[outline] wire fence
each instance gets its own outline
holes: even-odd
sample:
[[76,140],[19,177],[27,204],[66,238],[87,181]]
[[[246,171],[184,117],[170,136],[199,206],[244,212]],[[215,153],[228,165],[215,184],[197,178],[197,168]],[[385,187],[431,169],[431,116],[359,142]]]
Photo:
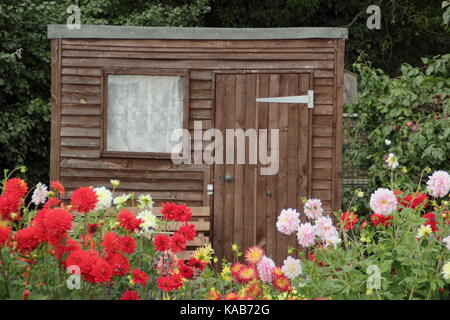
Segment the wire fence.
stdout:
[[359,189],[363,191],[367,190],[369,182],[369,178],[367,174],[368,165],[366,161],[361,161],[361,158],[356,159],[351,156],[351,154],[358,153],[358,147],[368,142],[365,135],[355,136],[352,130],[355,123],[358,117],[358,114],[344,114],[344,125],[343,160],[344,158],[342,169],[343,170],[342,177],[342,188],[343,192],[342,203],[344,208],[348,204],[356,189]]

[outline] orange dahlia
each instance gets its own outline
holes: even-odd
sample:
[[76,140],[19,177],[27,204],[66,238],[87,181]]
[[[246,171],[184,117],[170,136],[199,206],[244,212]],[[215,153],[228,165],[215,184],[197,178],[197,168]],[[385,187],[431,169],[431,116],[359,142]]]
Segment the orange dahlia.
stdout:
[[264,255],[264,250],[259,246],[253,246],[248,248],[245,254],[245,258],[246,262],[252,265],[254,265],[258,263],[262,258]]
[[244,284],[248,283],[253,280],[257,278],[257,273],[255,269],[251,267],[242,267],[238,272],[236,276],[237,280],[237,282]]
[[276,276],[278,277],[274,277],[272,284],[278,290],[282,292],[289,292],[292,290],[291,283],[287,277],[283,276]]
[[256,280],[257,281],[251,281],[244,289],[243,295],[247,297],[252,297],[250,298],[256,299],[262,295],[262,289],[260,281]]
[[237,262],[232,265],[231,264],[230,270],[232,275],[235,280],[239,279],[238,278],[237,276],[241,269],[242,269],[246,266],[239,262]]

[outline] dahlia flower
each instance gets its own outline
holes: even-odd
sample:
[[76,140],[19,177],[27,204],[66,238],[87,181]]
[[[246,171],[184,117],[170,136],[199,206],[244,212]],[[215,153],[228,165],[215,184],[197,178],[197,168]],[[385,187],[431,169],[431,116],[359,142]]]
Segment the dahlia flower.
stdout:
[[392,169],[394,169],[399,165],[398,160],[393,153],[389,153],[389,154],[385,161],[388,167]]
[[118,208],[124,207],[129,199],[130,199],[131,195],[130,194],[126,194],[114,198],[113,201],[113,202],[117,207]]
[[331,228],[331,229],[327,231],[324,238],[326,243],[326,247],[331,244],[332,245],[336,248],[336,245],[340,243],[341,242],[341,238],[340,240],[339,235],[337,229],[334,227]]
[[170,249],[175,253],[181,252],[185,250],[186,246],[186,239],[183,235],[179,233],[175,233],[170,237],[169,246],[170,244]]
[[316,234],[316,230],[314,226],[313,226],[309,223],[304,223],[299,226],[297,234],[298,243],[302,246],[306,248],[307,247],[309,247],[314,244]]
[[254,265],[258,263],[263,257],[264,255],[264,251],[261,247],[257,246],[252,246],[248,248],[245,254],[245,258],[246,262],[252,265]]
[[58,192],[59,192],[60,195],[64,195],[65,191],[65,189],[63,185],[58,181],[51,181],[50,183],[50,187]]
[[132,270],[133,282],[135,284],[139,284],[143,286],[141,287],[145,287],[147,284],[148,278],[147,274],[139,269],[138,270],[137,268]]
[[281,269],[284,275],[288,278],[292,280],[299,276],[301,273],[302,275],[302,269],[301,264],[299,259],[295,259],[290,256],[288,256],[284,261],[284,263],[282,269]]
[[79,212],[82,212],[86,213],[91,211],[95,208],[98,201],[97,196],[92,187],[81,187],[74,191],[71,198],[71,204],[73,208]]
[[320,217],[316,220],[315,227],[316,233],[321,239],[325,241],[326,238],[325,237],[326,233],[332,228],[333,228],[333,223],[331,218],[323,216],[324,217]]
[[126,291],[120,298],[119,300],[140,300],[139,294],[135,291]]
[[418,230],[416,237],[416,238],[420,238],[428,236],[432,234],[433,233],[432,229],[430,225],[422,225]]
[[299,213],[294,209],[283,209],[278,217],[278,219],[276,225],[278,231],[286,235],[290,235],[291,234],[297,230],[300,222],[299,217]]
[[257,278],[257,274],[256,270],[252,267],[250,267],[244,266],[244,267],[240,269],[236,276],[238,282],[242,284],[246,284],[253,280]]
[[397,199],[395,195],[391,190],[384,188],[379,188],[371,195],[370,202],[370,206],[374,213],[379,214],[386,216],[390,215],[397,207]]
[[197,234],[195,230],[195,225],[187,223],[185,223],[180,227],[176,233],[181,235],[188,241],[193,241]]
[[138,198],[138,208],[144,208],[146,207],[150,209],[153,207],[153,201],[150,195],[140,195]]
[[96,187],[98,188],[94,188],[94,190],[97,196],[98,200],[97,204],[96,205],[95,210],[103,210],[108,208],[111,207],[112,199],[112,195],[111,191],[104,187]]
[[32,195],[31,202],[35,204],[37,207],[37,205],[45,203],[48,195],[48,191],[47,186],[39,182],[36,186],[35,190],[34,190]]
[[282,292],[289,292],[292,290],[292,286],[291,283],[287,277],[283,276],[277,276],[279,277],[274,277],[272,284],[273,284],[274,288]]
[[149,210],[145,210],[140,212],[137,216],[138,219],[142,220],[141,225],[140,223],[140,228],[135,231],[138,236],[150,236],[156,228],[157,222],[158,221],[156,216]]
[[445,244],[446,242],[446,246],[449,251],[450,249],[450,236],[447,237],[442,240]]
[[316,219],[321,216],[322,216],[323,210],[321,200],[312,198],[314,199],[308,199],[304,206],[304,211],[307,216],[311,219]]
[[274,261],[266,256],[264,256],[261,260],[261,261],[257,263],[257,268],[261,281],[262,281],[266,283],[271,283],[272,281],[273,276],[272,272],[275,267],[275,265]]
[[119,222],[119,226],[124,229],[129,231],[130,232],[134,232],[140,228],[140,225],[143,221],[135,216],[131,211],[124,209],[123,209],[117,214],[117,218],[116,221]]
[[429,175],[429,179],[427,182],[427,189],[433,197],[440,198],[442,198],[447,195],[450,190],[450,175],[445,171],[440,170],[442,171],[435,171],[430,177]]
[[8,227],[6,227],[0,226],[0,247],[1,249],[3,245],[6,244],[10,237],[11,231],[12,230]]

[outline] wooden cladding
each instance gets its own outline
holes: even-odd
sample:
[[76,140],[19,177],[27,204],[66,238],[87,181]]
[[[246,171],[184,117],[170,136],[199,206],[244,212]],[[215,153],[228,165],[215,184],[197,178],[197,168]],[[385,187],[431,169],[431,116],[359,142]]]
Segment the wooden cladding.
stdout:
[[[119,193],[135,192],[151,194],[158,205],[164,201],[172,201],[198,207],[217,208],[217,201],[224,201],[222,215],[211,209],[212,229],[211,239],[218,251],[226,254],[231,243],[235,241],[244,245],[263,243],[270,252],[286,252],[278,249],[295,244],[274,231],[275,217],[283,207],[297,207],[302,211],[298,196],[321,198],[326,212],[340,209],[340,194],[342,131],[344,39],[200,40],[124,39],[52,39],[52,111],[51,180],[59,180],[67,186],[66,201],[75,188],[86,185],[109,185],[109,179],[120,179]],[[256,119],[255,95],[259,97],[294,93],[294,88],[314,90],[314,108],[308,111],[304,105],[280,105],[287,113],[275,114],[271,106],[260,104],[258,116],[259,125],[289,127],[288,131],[280,135],[283,164],[280,168],[281,172],[275,177],[266,176],[255,182],[262,185],[254,194],[255,181],[248,178],[255,168],[251,166],[233,167],[235,178],[233,189],[243,194],[237,198],[228,194],[230,186],[217,184],[217,174],[222,168],[205,165],[174,165],[170,159],[160,159],[147,155],[140,157],[129,155],[120,158],[102,154],[103,120],[105,115],[101,105],[105,102],[102,76],[105,70],[112,70],[149,72],[185,70],[189,81],[187,92],[187,128],[192,131],[195,121],[201,121],[203,129],[226,127],[251,126]],[[234,113],[235,120],[228,120],[227,115],[220,116],[227,90],[237,101]],[[272,202],[263,194],[277,186],[286,173],[287,179],[282,181],[286,192],[277,192]],[[267,220],[258,219],[253,223],[255,206]],[[216,184],[213,197],[206,193],[207,184]],[[306,143],[310,154],[303,156],[297,150]],[[274,253],[277,260],[282,257]]]

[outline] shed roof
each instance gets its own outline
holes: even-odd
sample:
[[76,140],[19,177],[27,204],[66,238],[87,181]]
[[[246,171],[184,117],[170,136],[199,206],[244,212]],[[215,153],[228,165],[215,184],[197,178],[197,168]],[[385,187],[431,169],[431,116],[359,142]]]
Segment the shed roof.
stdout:
[[204,40],[253,40],[276,39],[292,39],[325,38],[331,39],[338,38],[348,39],[348,28],[312,27],[278,28],[217,28],[183,27],[149,27],[127,26],[97,25],[81,25],[80,29],[70,29],[65,25],[48,25],[48,39],[61,38],[124,39],[181,39]]

